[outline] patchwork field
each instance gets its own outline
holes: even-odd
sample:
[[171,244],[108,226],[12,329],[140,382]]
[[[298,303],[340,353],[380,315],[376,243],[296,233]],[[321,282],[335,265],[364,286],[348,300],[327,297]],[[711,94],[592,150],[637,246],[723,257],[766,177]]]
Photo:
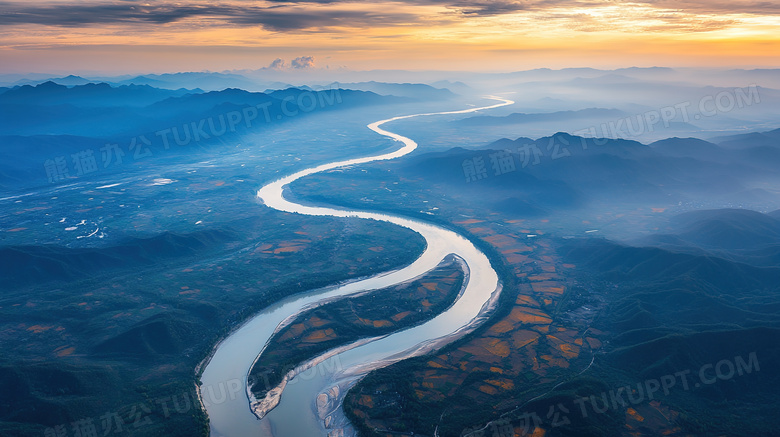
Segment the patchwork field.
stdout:
[[375,291],[365,295],[333,302],[302,313],[274,336],[250,372],[250,383],[254,394],[259,399],[280,383],[285,374],[303,362],[331,349],[353,342],[358,339],[384,335],[425,321],[440,313],[454,302],[462,287],[464,276],[460,263],[450,256],[435,269],[415,281],[390,288]]
[[[585,368],[601,345],[599,338],[606,334],[590,327],[590,318],[564,319],[557,316],[572,287],[565,280],[566,271],[576,267],[560,263],[549,242],[537,237],[528,238],[529,230],[524,228],[524,221],[503,222],[502,235],[494,231],[495,223],[473,219],[456,223],[492,246],[504,256],[506,272],[511,272],[512,279],[503,290],[502,306],[492,319],[467,339],[432,356],[399,364],[376,372],[357,385],[347,396],[345,407],[362,434],[388,436],[414,432],[423,434],[458,435],[483,426],[486,418],[496,418],[526,400],[543,393],[553,385]],[[527,430],[516,435],[539,435],[545,430],[541,427]]]
[[[408,360],[371,373],[346,395],[345,412],[362,436],[430,435],[447,436],[604,436],[708,435],[709,430],[736,430],[746,419],[719,421],[702,407],[723,409],[724,414],[744,414],[749,403],[754,411],[766,411],[773,402],[756,405],[748,399],[733,408],[725,408],[726,389],[679,391],[655,398],[642,397],[644,390],[627,391],[639,401],[602,405],[615,391],[688,368],[695,372],[705,355],[714,363],[735,353],[735,345],[726,341],[716,342],[706,352],[688,336],[691,331],[730,329],[740,323],[759,323],[743,318],[762,307],[745,300],[743,312],[725,308],[720,314],[735,325],[720,324],[692,300],[677,301],[675,297],[701,293],[697,299],[718,300],[707,292],[726,284],[746,286],[744,291],[755,294],[756,302],[769,300],[773,284],[762,270],[747,274],[743,267],[727,267],[731,273],[712,271],[712,257],[675,264],[671,255],[659,266],[651,248],[642,257],[618,246],[611,253],[600,249],[600,244],[610,247],[601,236],[645,235],[659,232],[678,205],[599,204],[588,212],[570,213],[564,210],[548,217],[528,213],[522,201],[515,208],[501,209],[492,204],[477,204],[472,199],[493,197],[491,184],[445,182],[440,174],[452,169],[431,167],[431,174],[406,172],[403,164],[388,163],[365,169],[318,175],[293,186],[296,195],[304,199],[413,216],[448,227],[467,235],[492,259],[504,286],[499,307],[491,319],[472,334],[430,356]],[[752,350],[760,350],[770,360],[778,354],[772,342],[777,332],[761,333],[755,341],[756,333],[739,331],[732,334],[741,339],[739,350],[746,356]],[[576,258],[569,255],[568,245],[582,240],[594,242],[593,249],[584,244]],[[663,353],[670,347],[682,351],[674,367]],[[751,317],[771,323],[770,307]],[[630,277],[641,281],[622,301]],[[753,420],[751,430],[766,433],[766,427]],[[775,387],[773,376],[765,373],[767,387]],[[598,271],[614,264],[606,277]],[[754,387],[755,379],[737,383]],[[707,341],[727,335],[715,332]],[[669,346],[649,345],[652,339]],[[399,205],[394,196],[401,196],[405,201]],[[729,277],[745,278],[737,284]]]
[[[207,432],[206,418],[196,403],[194,370],[221,337],[259,309],[287,295],[409,264],[424,249],[424,241],[410,231],[364,221],[309,218],[260,210],[256,217],[235,221],[218,229],[191,234],[170,234],[125,241],[119,245],[92,249],[71,249],[57,246],[4,248],[4,290],[0,300],[0,339],[4,346],[0,367],[0,391],[6,396],[0,404],[0,435],[37,436],[60,429],[71,430],[79,420],[92,421],[102,433],[100,416],[114,412],[125,425],[117,435],[198,435]],[[178,410],[173,408],[172,399],[177,399]]]

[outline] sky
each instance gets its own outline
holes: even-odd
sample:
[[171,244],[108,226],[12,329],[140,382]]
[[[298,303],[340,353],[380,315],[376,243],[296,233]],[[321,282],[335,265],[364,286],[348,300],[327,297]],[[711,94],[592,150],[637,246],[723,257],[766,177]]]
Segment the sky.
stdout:
[[273,66],[290,69],[295,58],[307,60],[298,68],[322,68],[487,71],[511,71],[538,68],[592,67],[605,68],[640,66],[765,68],[780,67],[780,2],[773,0],[495,0],[416,0],[380,2],[330,0],[284,1],[214,0],[210,1],[132,0],[46,0],[0,1],[0,73],[49,72],[131,73],[247,69]]

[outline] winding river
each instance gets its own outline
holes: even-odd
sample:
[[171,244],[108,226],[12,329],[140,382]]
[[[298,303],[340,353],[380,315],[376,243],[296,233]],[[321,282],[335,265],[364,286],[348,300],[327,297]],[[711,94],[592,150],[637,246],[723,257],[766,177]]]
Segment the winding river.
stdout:
[[[345,391],[370,370],[437,349],[472,330],[481,323],[495,304],[501,289],[497,274],[484,254],[465,238],[450,230],[419,221],[391,215],[361,211],[353,211],[297,204],[284,199],[284,188],[301,177],[338,168],[401,157],[413,151],[418,146],[413,140],[380,128],[386,123],[414,117],[469,113],[514,104],[511,100],[490,96],[501,103],[462,110],[401,116],[369,124],[368,129],[402,143],[403,147],[391,153],[325,164],[298,172],[263,186],[257,194],[266,206],[282,211],[316,216],[353,217],[388,222],[414,230],[425,238],[427,245],[422,255],[411,264],[401,269],[354,281],[291,296],[266,308],[219,343],[203,369],[200,389],[201,400],[210,420],[211,435],[231,437],[258,436],[293,437],[329,435],[340,435],[348,424],[340,409]],[[465,286],[458,300],[447,310],[430,320],[415,327],[347,346],[311,362],[309,368],[301,371],[288,382],[277,405],[260,421],[250,409],[246,385],[248,373],[256,359],[279,326],[304,310],[331,300],[392,286],[418,277],[433,269],[450,253],[459,258],[467,270]]]

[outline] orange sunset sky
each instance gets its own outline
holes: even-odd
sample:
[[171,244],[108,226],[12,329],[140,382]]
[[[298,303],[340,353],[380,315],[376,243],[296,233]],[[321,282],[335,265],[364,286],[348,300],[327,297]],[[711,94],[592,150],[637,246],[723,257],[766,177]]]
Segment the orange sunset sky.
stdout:
[[424,0],[373,2],[331,0],[309,1],[240,1],[30,0],[26,1],[0,1],[0,72],[150,72],[258,68],[268,66],[274,59],[314,56],[318,67],[362,69],[414,69],[507,71],[537,68],[655,66],[780,67],[780,2],[743,0],[655,0],[633,1],[609,0],[454,0],[450,1]]

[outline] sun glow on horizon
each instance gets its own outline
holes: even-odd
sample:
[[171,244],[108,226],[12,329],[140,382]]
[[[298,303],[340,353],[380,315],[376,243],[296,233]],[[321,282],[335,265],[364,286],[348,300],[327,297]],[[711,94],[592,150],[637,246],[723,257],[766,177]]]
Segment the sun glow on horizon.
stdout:
[[82,2],[77,4],[48,1],[6,4],[0,22],[0,62],[6,71],[25,65],[32,69],[58,69],[125,70],[132,64],[158,69],[200,68],[204,69],[257,68],[280,56],[313,55],[331,67],[487,70],[513,69],[523,67],[587,65],[596,67],[638,65],[712,66],[780,66],[780,10],[755,11],[737,1],[730,10],[715,10],[693,0],[673,8],[665,3],[560,1],[519,4],[513,1],[492,3],[480,2],[436,3],[414,2],[355,3],[349,2],[307,3],[228,2],[148,3],[127,7],[127,2]]

